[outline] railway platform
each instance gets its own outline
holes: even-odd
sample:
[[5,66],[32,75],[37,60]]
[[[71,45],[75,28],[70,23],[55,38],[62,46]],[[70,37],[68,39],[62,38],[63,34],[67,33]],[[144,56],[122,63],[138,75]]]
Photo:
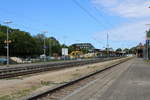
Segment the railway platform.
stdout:
[[150,90],[150,65],[146,64],[143,60],[139,58],[136,58],[119,65],[117,70],[109,71],[105,75],[101,76],[94,81],[90,82],[90,83],[83,87],[78,89],[64,98],[63,100],[149,100],[150,98],[150,94],[149,96]]

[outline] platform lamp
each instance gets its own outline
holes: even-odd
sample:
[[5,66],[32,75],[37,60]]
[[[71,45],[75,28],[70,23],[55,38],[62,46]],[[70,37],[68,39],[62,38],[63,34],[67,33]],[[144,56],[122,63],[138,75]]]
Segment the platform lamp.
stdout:
[[44,55],[44,63],[46,60],[46,39],[45,34],[49,32],[47,31],[42,31],[42,32],[44,36],[44,42],[43,47],[44,47],[43,51]]
[[[147,39],[147,35],[146,37],[146,47],[145,45],[146,49],[146,60],[149,60],[149,56],[148,58],[149,55],[149,52],[147,51],[149,51]],[[146,26],[150,26],[150,24],[146,24]],[[149,8],[150,8],[150,7],[149,6]]]
[[7,38],[5,42],[6,42],[7,46],[6,45],[7,49],[7,67],[9,67],[9,42],[10,44],[9,37],[9,29],[8,24],[11,24],[13,22],[9,20],[6,21],[4,21],[4,24],[7,24]]

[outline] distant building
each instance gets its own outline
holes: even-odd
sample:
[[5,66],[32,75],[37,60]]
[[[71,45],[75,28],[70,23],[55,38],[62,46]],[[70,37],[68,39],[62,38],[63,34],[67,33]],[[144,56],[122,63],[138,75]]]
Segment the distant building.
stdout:
[[144,55],[143,56],[144,52],[144,44],[143,46],[141,42],[136,48],[136,53],[137,57],[143,57]]
[[73,44],[71,45],[77,49],[75,50],[80,50],[85,49],[89,51],[93,51],[95,49],[93,45],[90,43],[75,43],[77,44]]

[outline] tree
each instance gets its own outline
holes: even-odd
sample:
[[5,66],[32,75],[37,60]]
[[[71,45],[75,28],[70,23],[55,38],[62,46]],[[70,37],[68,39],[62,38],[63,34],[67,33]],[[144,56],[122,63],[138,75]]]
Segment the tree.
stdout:
[[120,48],[116,49],[116,52],[121,52],[122,50],[123,49]]
[[[45,38],[46,51],[46,55],[53,56],[51,55],[56,54],[61,55],[61,48],[68,48],[68,46],[64,44],[61,45],[57,39],[53,37],[47,37],[42,34],[38,34],[34,36],[33,36],[28,32],[22,31],[18,29],[13,29],[9,27],[1,25],[0,26],[0,55],[4,56],[6,55],[6,51],[5,46],[7,45],[3,42],[6,40],[6,36],[7,28],[9,28],[9,40],[11,40],[10,47],[10,56],[14,56],[27,57],[39,56],[39,55],[43,54],[44,44],[44,40]],[[75,48],[71,47],[69,47],[69,53],[75,50]]]
[[36,48],[36,54],[39,55],[43,54],[44,52],[43,53],[44,45],[44,40],[46,37],[42,34],[37,34],[37,35],[33,37],[36,43],[37,44],[35,48]]
[[0,32],[0,55],[6,55],[6,49],[5,48],[6,44],[4,44],[4,42],[6,39],[6,34],[5,34],[2,32]]
[[80,51],[81,51],[85,54],[89,52],[89,50],[84,48],[80,49]]
[[[39,34],[36,36],[31,36],[31,34],[27,32],[19,30],[20,29],[13,29],[8,27],[9,29],[9,40],[11,40],[10,47],[10,56],[22,56],[20,57],[38,56],[42,54],[43,52],[43,39],[44,35],[43,37],[41,34]],[[4,43],[5,39],[6,41],[6,37],[7,27],[6,26],[0,25],[0,55],[5,56],[6,54],[6,49],[4,47],[7,45],[5,44]]]
[[72,51],[76,51],[76,48],[72,45],[68,47],[69,55]]
[[136,52],[136,47],[131,47],[133,48],[130,48],[129,52],[133,54],[137,53]]
[[37,45],[34,39],[30,34],[30,33],[18,30],[14,30],[10,35],[10,39],[12,42],[10,45],[10,50],[11,48],[10,53],[10,55],[15,56],[15,55],[20,56],[30,56],[35,55],[36,51],[36,47]]
[[56,38],[52,37],[50,37],[46,39],[47,55],[52,56],[53,54],[57,54],[60,55],[61,53],[61,46],[59,42]]
[[129,49],[127,48],[126,47],[123,51],[126,53],[129,53]]

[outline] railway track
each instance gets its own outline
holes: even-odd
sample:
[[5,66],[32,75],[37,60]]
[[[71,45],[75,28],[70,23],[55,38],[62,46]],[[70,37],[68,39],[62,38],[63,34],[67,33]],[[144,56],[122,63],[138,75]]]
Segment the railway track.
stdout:
[[[104,69],[97,71],[93,73],[79,78],[69,82],[61,85],[57,87],[50,89],[46,90],[43,92],[35,94],[33,94],[27,97],[20,99],[23,100],[59,100],[63,98],[61,97],[64,97],[75,90],[75,89],[79,88],[83,86],[89,82],[96,79],[94,78],[99,75],[97,74],[99,74],[106,71],[107,70],[111,69],[118,65],[131,59],[132,58],[128,58],[124,60],[122,60],[119,62],[109,66]],[[115,70],[117,69],[112,69]]]
[[29,74],[37,73],[46,71],[55,70],[63,68],[78,66],[83,65],[95,63],[104,61],[116,59],[120,58],[121,57],[117,57],[113,58],[109,58],[93,59],[87,60],[75,61],[59,62],[55,63],[39,64],[30,65],[22,66],[21,65],[16,67],[1,68],[0,71],[0,79],[15,77]]

